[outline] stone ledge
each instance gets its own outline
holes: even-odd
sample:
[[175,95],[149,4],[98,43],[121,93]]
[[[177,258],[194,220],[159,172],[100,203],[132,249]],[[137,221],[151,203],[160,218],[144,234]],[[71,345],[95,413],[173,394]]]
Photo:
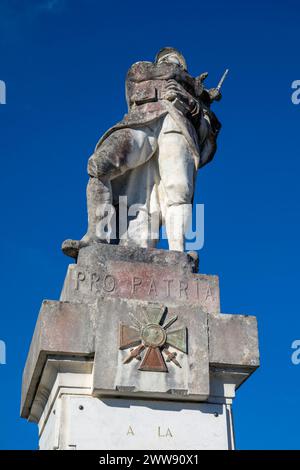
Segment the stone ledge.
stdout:
[[221,314],[223,315],[209,316],[209,350],[210,364],[226,367],[230,367],[233,365],[236,367],[244,367],[256,369],[259,365],[258,331],[257,326],[257,321],[256,317],[247,315],[227,314]]
[[198,263],[195,259],[187,253],[160,249],[153,248],[127,247],[119,245],[113,245],[94,242],[88,246],[80,249],[77,261],[77,266],[88,266],[92,268],[101,266],[105,266],[107,262],[111,261],[137,263],[147,263],[152,265],[167,266],[177,271],[186,272],[198,272]]
[[42,371],[48,356],[57,354],[65,356],[75,355],[76,356],[91,356],[94,352],[94,339],[91,313],[93,308],[88,305],[44,300],[42,304],[36,325],[28,355],[23,374],[21,408],[23,417],[27,417],[39,382]]
[[[179,356],[184,369],[178,369],[175,365],[171,364],[169,376],[160,372],[142,372],[147,382],[139,380],[136,363],[125,370],[122,362],[123,352],[118,350],[117,337],[118,318],[126,320],[126,312],[138,312],[140,307],[150,303],[135,300],[103,298],[92,304],[51,301],[44,301],[39,315],[23,375],[23,379],[21,413],[22,417],[28,418],[46,362],[51,358],[59,359],[76,357],[84,361],[94,359],[93,392],[94,396],[140,396],[173,400],[202,401],[209,400],[210,390],[210,376],[234,375],[236,388],[259,366],[259,359],[256,318],[251,316],[235,315],[207,315],[200,308],[187,306],[170,308],[170,315],[178,315],[180,326],[188,326],[189,338],[189,354]],[[154,378],[154,374],[160,374],[157,387],[151,388],[147,376]],[[188,377],[187,382],[182,381],[180,370]],[[164,374],[168,379],[161,380]]]

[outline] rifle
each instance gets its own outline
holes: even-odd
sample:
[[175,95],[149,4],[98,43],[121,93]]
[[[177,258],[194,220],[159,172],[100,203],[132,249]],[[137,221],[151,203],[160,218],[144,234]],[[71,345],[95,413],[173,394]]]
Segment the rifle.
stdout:
[[[204,90],[204,86],[203,83],[206,78],[207,78],[208,74],[206,71],[196,78],[196,87],[195,85],[196,92],[196,96],[200,97]],[[214,94],[218,95],[224,82],[229,71],[229,69],[226,69],[221,78],[216,88],[210,89],[213,90],[216,92]]]

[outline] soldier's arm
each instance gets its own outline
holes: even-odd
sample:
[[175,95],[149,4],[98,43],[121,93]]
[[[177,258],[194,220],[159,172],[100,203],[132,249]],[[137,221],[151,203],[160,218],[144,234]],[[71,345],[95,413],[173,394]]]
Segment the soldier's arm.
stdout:
[[164,98],[168,100],[173,102],[177,99],[184,103],[186,106],[188,111],[194,116],[198,115],[200,111],[200,105],[198,99],[194,96],[190,94],[187,90],[174,79],[170,79],[166,86],[166,92]]

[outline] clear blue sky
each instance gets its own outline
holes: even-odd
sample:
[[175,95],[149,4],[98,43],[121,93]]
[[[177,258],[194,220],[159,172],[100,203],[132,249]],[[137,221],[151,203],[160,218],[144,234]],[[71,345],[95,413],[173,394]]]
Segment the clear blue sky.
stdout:
[[60,251],[61,240],[83,236],[86,226],[85,187],[87,182],[86,163],[100,134],[123,116],[126,109],[124,94],[124,77],[130,65],[137,60],[151,60],[159,48],[166,45],[178,47],[185,54],[192,74],[209,71],[208,85],[214,86],[225,68],[230,68],[230,75],[224,85],[223,98],[214,108],[223,124],[219,140],[219,149],[214,161],[199,173],[195,201],[205,203],[205,245],[201,253],[201,272],[220,274],[222,312],[252,314],[258,317],[262,366],[240,390],[234,406],[237,446],[241,449],[256,449],[300,448],[299,409],[300,367],[291,364],[291,342],[300,338],[299,275],[299,206],[300,200],[299,177],[300,164],[299,145],[300,106],[291,103],[291,83],[300,78],[299,57],[299,21],[300,5],[297,0],[213,1],[124,1],[105,2],[93,0],[0,0],[0,78],[7,84],[7,105],[0,105],[1,205],[1,311],[0,338],[7,343],[7,365],[0,365],[0,448],[32,449],[37,447],[37,427],[19,418],[21,375],[42,298],[58,299],[68,263]]

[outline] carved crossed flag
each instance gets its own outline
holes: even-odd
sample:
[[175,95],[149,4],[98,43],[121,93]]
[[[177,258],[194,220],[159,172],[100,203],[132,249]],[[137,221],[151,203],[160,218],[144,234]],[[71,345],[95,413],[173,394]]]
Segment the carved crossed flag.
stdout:
[[169,351],[168,347],[170,346],[187,354],[187,328],[184,327],[173,330],[167,330],[178,320],[176,315],[165,322],[166,307],[150,305],[142,313],[142,321],[138,320],[133,314],[130,314],[132,321],[131,325],[120,323],[120,342],[119,349],[123,350],[131,348],[129,355],[123,361],[124,365],[135,359],[142,361],[138,370],[143,371],[168,372],[166,362],[173,362],[176,366],[181,367],[180,363],[176,359],[177,353]]

